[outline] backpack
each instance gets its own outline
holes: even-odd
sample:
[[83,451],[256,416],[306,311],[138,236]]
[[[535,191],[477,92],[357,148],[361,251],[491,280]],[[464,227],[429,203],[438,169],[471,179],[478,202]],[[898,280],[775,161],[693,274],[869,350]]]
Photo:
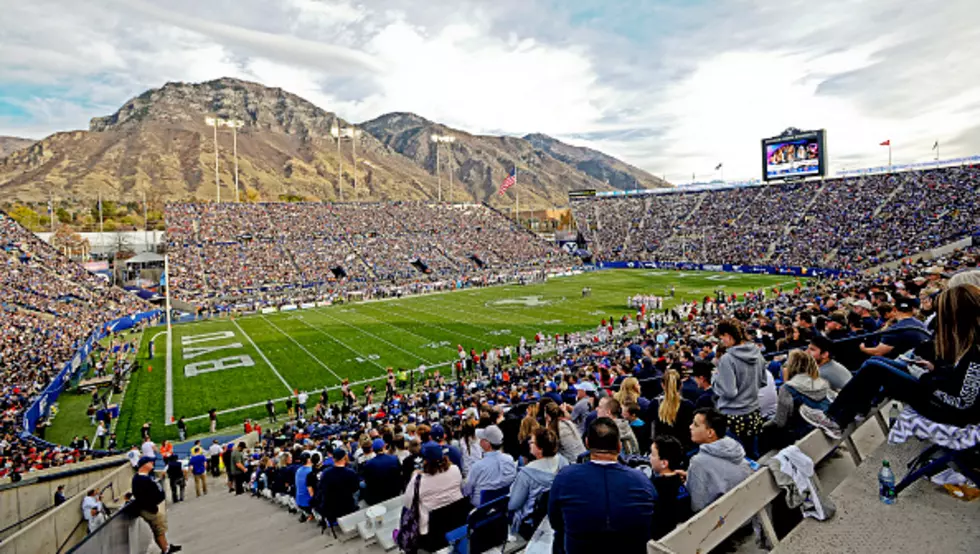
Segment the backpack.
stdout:
[[416,476],[414,488],[415,492],[411,508],[403,507],[400,522],[399,528],[394,531],[393,537],[400,550],[406,554],[416,554],[419,548],[420,530],[420,499],[419,494],[421,479],[421,475]]

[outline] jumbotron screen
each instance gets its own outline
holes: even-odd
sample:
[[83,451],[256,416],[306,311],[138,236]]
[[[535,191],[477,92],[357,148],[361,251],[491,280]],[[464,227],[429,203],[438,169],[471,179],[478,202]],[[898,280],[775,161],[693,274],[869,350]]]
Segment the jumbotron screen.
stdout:
[[802,178],[813,176],[822,176],[826,174],[826,134],[824,130],[795,133],[791,135],[770,138],[762,140],[763,158],[763,177],[765,181],[784,179]]

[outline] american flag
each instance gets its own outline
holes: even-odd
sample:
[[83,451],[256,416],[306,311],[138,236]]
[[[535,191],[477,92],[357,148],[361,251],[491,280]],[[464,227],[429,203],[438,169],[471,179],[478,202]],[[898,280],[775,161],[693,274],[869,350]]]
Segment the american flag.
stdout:
[[516,184],[516,165],[507,177],[502,183],[498,192],[499,196],[503,196],[509,188]]

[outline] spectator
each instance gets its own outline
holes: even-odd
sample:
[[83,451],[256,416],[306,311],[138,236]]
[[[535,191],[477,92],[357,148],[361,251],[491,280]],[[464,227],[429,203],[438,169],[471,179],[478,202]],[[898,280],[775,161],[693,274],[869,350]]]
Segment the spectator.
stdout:
[[482,459],[483,451],[476,437],[476,426],[471,420],[463,421],[461,429],[461,435],[459,440],[460,448],[462,455],[462,473],[464,477],[468,474],[473,464],[478,460]]
[[90,534],[97,529],[105,520],[105,510],[101,499],[101,495],[99,489],[90,489],[87,493],[82,502],[82,513],[83,517],[87,523],[87,529]]
[[430,515],[436,510],[453,504],[464,498],[461,491],[462,477],[458,467],[450,463],[442,448],[433,443],[426,443],[421,450],[423,460],[423,469],[412,477],[403,496],[403,507],[411,508],[417,494],[419,499],[419,522],[420,546],[426,550],[435,551],[445,544],[445,538],[441,536],[430,536],[429,531]]
[[877,346],[869,347],[862,343],[860,347],[861,351],[871,357],[882,357],[892,360],[905,353],[915,348],[929,338],[929,333],[924,324],[913,316],[919,300],[913,298],[898,297],[889,314],[889,323]]
[[642,472],[617,463],[622,444],[617,423],[608,417],[599,417],[590,426],[587,436],[587,445],[590,450],[590,459],[587,463],[571,465],[560,471],[553,481],[549,495],[549,520],[555,532],[554,539],[566,554],[594,553],[607,550],[613,546],[618,553],[645,553],[651,536],[651,521],[654,514],[655,490],[651,482]]
[[778,394],[778,405],[775,417],[766,425],[786,432],[778,443],[778,448],[803,437],[810,427],[799,417],[800,406],[804,405],[824,411],[829,407],[830,403],[828,396],[830,391],[829,383],[821,377],[815,360],[806,351],[795,350],[790,352],[788,359],[782,368],[784,382]]
[[980,423],[980,405],[977,401],[977,391],[980,387],[980,350],[977,338],[980,334],[980,288],[970,285],[962,285],[945,290],[939,297],[937,303],[936,353],[939,359],[953,367],[945,369],[925,361],[926,373],[918,380],[907,372],[882,364],[868,364],[843,388],[826,413],[806,406],[801,406],[800,415],[809,423],[824,430],[832,438],[840,439],[844,428],[869,409],[873,400],[883,393],[885,397],[905,403],[923,416],[933,421],[958,426]]
[[66,498],[64,492],[65,485],[58,485],[56,492],[54,495],[54,505],[55,507],[59,506],[65,502]]
[[727,436],[727,417],[713,409],[698,409],[695,414],[694,421],[691,426],[691,441],[700,446],[699,452],[690,461],[686,485],[690,493],[692,511],[698,512],[735,487],[751,474],[751,470],[745,460],[745,452],[739,442]]
[[442,446],[451,462],[462,469],[463,463],[463,457],[460,449],[446,442],[446,432],[444,427],[439,424],[434,424],[430,430],[430,439]]
[[812,338],[808,347],[807,351],[815,360],[818,365],[819,373],[822,378],[827,381],[831,389],[836,392],[843,388],[852,377],[851,372],[845,367],[833,359],[833,343],[827,338],[817,335]]
[[600,399],[598,407],[596,411],[598,418],[609,418],[616,424],[619,430],[618,436],[622,442],[622,451],[624,455],[639,454],[639,446],[636,438],[628,423],[621,418],[622,409],[617,400],[612,397],[604,397]]
[[314,494],[314,490],[308,486],[308,479],[313,471],[313,462],[312,457],[309,452],[303,452],[300,456],[301,465],[296,471],[294,477],[295,502],[300,511],[299,522],[305,522],[312,519],[311,509],[312,511],[311,501]]
[[680,468],[686,467],[686,457],[681,443],[672,436],[662,435],[653,440],[649,457],[652,471],[652,481],[657,493],[652,528],[652,540],[658,540],[672,531],[678,523],[685,521],[691,516],[690,498],[686,493],[684,482],[688,474]]
[[210,457],[209,466],[212,476],[216,478],[220,477],[220,465],[222,452],[222,448],[217,439],[214,439],[208,451]]
[[172,454],[166,460],[166,474],[170,485],[171,493],[172,503],[176,503],[184,500],[184,496],[186,484],[186,473],[177,455]]
[[680,391],[680,375],[676,370],[670,369],[664,372],[662,379],[663,393],[652,406],[651,411],[653,425],[652,434],[653,438],[668,436],[676,438],[688,451],[691,445],[689,429],[692,421],[695,409],[693,404],[682,398]]
[[517,470],[515,460],[501,451],[504,440],[503,433],[495,424],[485,428],[477,430],[476,436],[484,453],[482,459],[474,463],[468,476],[462,488],[463,493],[475,507],[483,503],[482,496],[485,491],[496,491],[500,489],[509,488],[516,478]]
[[373,450],[378,454],[363,466],[362,471],[365,487],[363,492],[365,502],[369,505],[374,505],[395,497],[402,493],[403,489],[400,464],[396,456],[386,452],[384,441],[380,438],[373,441]]
[[766,383],[764,387],[760,387],[758,395],[759,396],[760,414],[764,421],[768,421],[775,415],[777,404],[777,392],[775,384],[775,379],[773,375],[770,371],[766,370],[764,373]]
[[231,451],[229,458],[230,460],[230,476],[234,486],[235,495],[240,495],[244,493],[244,485],[247,475],[247,468],[245,465],[245,456],[244,451],[246,447],[246,442],[239,442],[237,448]]
[[547,511],[547,505],[539,515],[536,508],[542,494],[549,490],[556,474],[570,463],[558,453],[557,435],[550,429],[538,427],[530,438],[530,448],[533,459],[519,471],[511,490],[508,508],[512,515],[512,532],[521,534],[528,541]]
[[[694,363],[691,377],[697,385],[699,393],[695,402],[695,409],[706,408],[714,408],[716,403],[716,397],[715,392],[712,387],[712,377],[714,372],[714,368],[710,363],[698,361]],[[686,439],[689,440],[689,432]]]
[[332,452],[333,465],[327,468],[321,475],[319,479],[319,496],[321,503],[319,511],[331,526],[336,524],[338,519],[353,512],[357,511],[357,495],[360,489],[360,480],[355,472],[348,467],[349,457],[346,450],[338,448]]
[[753,458],[758,456],[756,443],[764,422],[760,410],[759,389],[767,385],[765,362],[758,347],[753,343],[747,342],[742,324],[738,320],[730,319],[720,322],[715,331],[715,336],[719,338],[726,348],[726,352],[719,361],[718,368],[712,380],[712,387],[718,395],[717,408],[728,420],[727,428],[743,446],[747,446]]
[[576,384],[576,401],[572,410],[571,416],[571,420],[576,426],[579,437],[584,436],[586,429],[586,418],[593,409],[594,394],[596,393],[596,388],[593,383],[587,381]]
[[587,451],[576,428],[560,405],[553,403],[547,403],[545,410],[545,419],[546,425],[558,438],[558,450],[561,456],[573,463],[577,461],[579,456]]
[[207,482],[206,475],[207,457],[204,450],[201,445],[200,440],[196,440],[190,452],[189,464],[193,478],[196,497],[200,497],[203,489],[203,494],[207,496]]
[[133,477],[131,487],[134,505],[140,516],[149,524],[157,545],[163,554],[171,554],[182,550],[181,545],[169,544],[166,537],[167,529],[167,522],[165,496],[162,486],[152,475],[155,458],[151,457],[143,457],[137,462],[138,471]]
[[537,419],[538,404],[531,404],[528,408],[524,417],[521,421],[518,437],[520,456],[522,460],[522,465],[528,463],[533,457],[530,450],[530,443],[533,439],[534,432],[541,427]]

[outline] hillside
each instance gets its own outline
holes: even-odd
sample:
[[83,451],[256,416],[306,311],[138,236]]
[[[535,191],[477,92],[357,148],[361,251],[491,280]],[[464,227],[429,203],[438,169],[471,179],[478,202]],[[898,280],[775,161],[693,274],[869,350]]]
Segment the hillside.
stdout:
[[[101,193],[104,198],[126,201],[139,199],[144,193],[155,200],[215,199],[213,129],[204,122],[208,116],[244,121],[237,138],[240,193],[254,200],[277,198],[286,195],[332,200],[409,200],[436,199],[435,146],[429,138],[432,133],[452,134],[458,138],[453,146],[454,194],[455,201],[486,201],[496,205],[510,205],[513,200],[497,198],[495,191],[515,161],[518,165],[522,205],[537,207],[567,205],[567,191],[575,188],[618,189],[635,188],[629,183],[642,182],[658,187],[659,179],[607,156],[587,149],[592,157],[567,153],[585,151],[553,140],[545,148],[523,138],[477,136],[442,126],[412,114],[392,113],[364,123],[356,145],[357,165],[355,189],[350,139],[344,140],[338,160],[337,144],[330,132],[332,125],[350,126],[336,115],[284,90],[227,78],[197,84],[170,83],[129,100],[114,115],[92,118],[89,130],[56,133],[0,159],[0,193],[6,198],[36,202],[49,196],[90,201]],[[220,189],[223,201],[234,197],[233,138],[231,129],[221,127],[218,132]],[[448,148],[442,147],[443,198],[448,200]],[[337,185],[338,165],[342,166],[342,192]],[[601,167],[588,165],[592,159],[602,159]]]
[[0,136],[0,159],[11,153],[24,148],[35,142],[33,139],[27,139],[15,137],[4,136]]

